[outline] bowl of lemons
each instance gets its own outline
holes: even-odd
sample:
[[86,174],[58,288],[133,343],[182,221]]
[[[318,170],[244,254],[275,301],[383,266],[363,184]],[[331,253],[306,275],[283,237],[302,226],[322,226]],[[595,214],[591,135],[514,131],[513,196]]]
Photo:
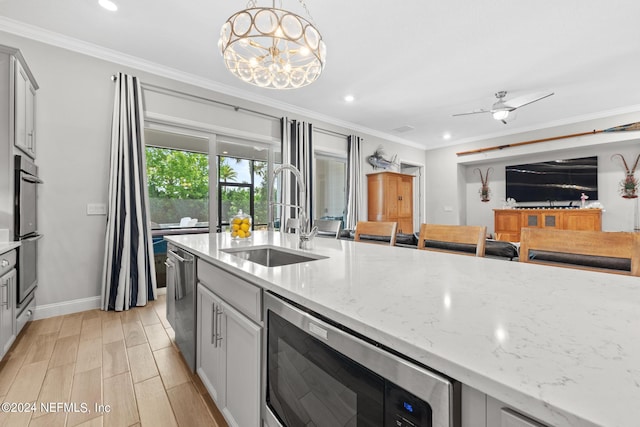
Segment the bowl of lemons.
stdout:
[[230,222],[230,228],[229,228],[232,238],[237,240],[250,238],[252,234],[251,229],[252,222],[250,216],[243,213],[242,210],[239,210],[237,215],[232,218]]

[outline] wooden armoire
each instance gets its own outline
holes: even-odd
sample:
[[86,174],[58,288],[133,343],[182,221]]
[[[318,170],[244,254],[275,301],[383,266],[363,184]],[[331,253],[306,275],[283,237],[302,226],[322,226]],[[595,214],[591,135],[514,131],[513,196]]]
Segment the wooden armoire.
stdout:
[[372,173],[367,175],[368,187],[368,221],[394,221],[398,223],[397,233],[409,234],[413,233],[413,182],[414,176],[410,175],[393,172],[381,172],[377,173]]

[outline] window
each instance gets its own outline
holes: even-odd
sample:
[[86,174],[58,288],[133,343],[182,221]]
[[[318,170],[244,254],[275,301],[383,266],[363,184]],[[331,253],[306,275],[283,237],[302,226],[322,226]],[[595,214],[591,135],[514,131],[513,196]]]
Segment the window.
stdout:
[[346,205],[346,159],[319,154],[316,154],[316,175],[314,191],[315,191],[315,208],[314,217],[318,219],[331,219],[344,220]]
[[146,151],[147,174],[149,197],[149,210],[153,229],[163,228],[208,227],[209,209],[209,174],[208,155],[206,154],[182,150],[147,146]]
[[218,188],[219,194],[219,202],[218,206],[219,212],[219,227],[223,229],[228,226],[231,218],[237,214],[239,210],[252,216],[254,229],[266,229],[268,219],[267,170],[267,162],[265,161],[219,156],[218,158],[219,184]]

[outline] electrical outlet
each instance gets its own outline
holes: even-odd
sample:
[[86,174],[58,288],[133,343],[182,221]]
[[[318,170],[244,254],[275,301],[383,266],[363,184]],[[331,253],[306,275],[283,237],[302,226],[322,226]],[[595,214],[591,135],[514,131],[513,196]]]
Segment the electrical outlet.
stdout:
[[107,214],[106,209],[106,204],[102,203],[91,203],[87,204],[87,215],[105,215]]

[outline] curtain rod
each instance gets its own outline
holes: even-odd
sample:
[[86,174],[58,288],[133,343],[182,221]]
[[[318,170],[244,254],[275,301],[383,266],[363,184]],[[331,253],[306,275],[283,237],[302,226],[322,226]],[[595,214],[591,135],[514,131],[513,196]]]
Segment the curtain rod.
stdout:
[[[236,112],[241,110],[266,117],[279,120],[282,118],[280,117],[272,115],[262,112],[219,101],[204,97],[164,87],[143,82],[140,86],[159,92],[163,92],[174,93],[186,98],[191,98],[233,108]],[[314,126],[314,130],[318,131],[318,132],[341,137],[348,138],[348,135],[336,131],[320,128]],[[111,80],[115,82],[117,79],[117,75],[111,75]],[[293,119],[289,119],[290,123]]]
[[[232,104],[185,92],[156,85],[148,83],[141,82],[141,88],[163,93],[171,93],[179,95],[184,98],[189,98],[197,100],[220,105],[232,108],[236,111],[244,111],[269,118],[279,120],[280,117]],[[117,75],[111,75],[111,80],[115,82],[117,79]]]
[[346,135],[336,131],[325,129],[317,127],[314,126],[313,129],[321,133],[327,134],[330,135],[338,136],[346,138],[350,135]]

